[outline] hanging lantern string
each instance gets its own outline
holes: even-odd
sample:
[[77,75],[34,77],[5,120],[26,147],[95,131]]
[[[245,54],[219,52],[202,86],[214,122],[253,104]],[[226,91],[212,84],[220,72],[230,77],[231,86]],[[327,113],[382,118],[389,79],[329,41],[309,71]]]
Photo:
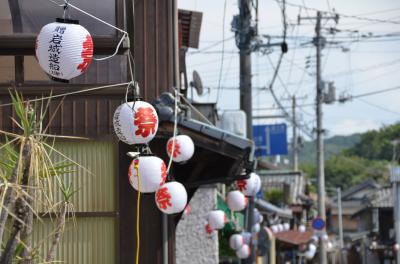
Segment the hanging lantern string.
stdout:
[[[106,89],[116,87],[129,85],[132,82],[127,82],[123,83],[113,84],[110,85],[95,87],[82,90],[65,93],[54,95],[50,95],[50,96],[33,99],[31,99],[23,101],[23,103],[33,102],[42,101],[44,100],[58,98],[66,96],[84,93],[94,91]],[[14,104],[12,103],[7,103],[5,104],[0,104],[0,108],[2,107],[11,106]]]
[[[63,16],[64,20],[66,18],[66,14],[68,10],[69,4],[69,0],[66,0],[64,6],[63,7],[64,11]],[[68,16],[69,18],[69,13]]]
[[64,8],[64,17],[65,15],[65,10],[71,7],[80,12],[104,24],[122,33],[124,33],[123,34],[113,54],[112,55],[100,58],[94,58],[93,56],[93,60],[100,61],[109,59],[115,56],[118,52],[120,47],[124,40],[128,35],[128,32],[109,23],[85,11],[70,3],[69,4],[69,0],[64,0],[64,4],[60,4],[57,2],[53,0],[47,0],[59,6]]
[[172,163],[173,157],[175,150],[176,139],[177,133],[178,115],[178,108],[179,92],[177,88],[173,88],[175,89],[175,98],[174,117],[174,124],[172,142],[172,147],[170,157],[167,168],[167,176],[169,180],[169,173]]

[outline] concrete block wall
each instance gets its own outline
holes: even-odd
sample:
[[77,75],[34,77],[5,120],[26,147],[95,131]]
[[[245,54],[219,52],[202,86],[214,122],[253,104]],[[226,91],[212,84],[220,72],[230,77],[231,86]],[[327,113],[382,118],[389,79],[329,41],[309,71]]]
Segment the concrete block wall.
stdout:
[[217,191],[216,187],[201,187],[195,193],[190,202],[191,212],[182,219],[178,224],[176,231],[176,264],[205,264],[203,263],[211,264],[218,264],[219,260],[218,241],[218,232],[213,232],[213,234],[207,234],[205,230],[206,215],[209,211],[213,210],[217,202]]

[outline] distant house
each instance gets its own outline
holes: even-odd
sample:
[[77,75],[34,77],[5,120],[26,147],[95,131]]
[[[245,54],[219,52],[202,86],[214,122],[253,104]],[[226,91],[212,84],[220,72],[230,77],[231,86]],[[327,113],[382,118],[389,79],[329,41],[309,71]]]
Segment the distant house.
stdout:
[[300,172],[284,172],[264,171],[260,171],[257,173],[261,176],[264,194],[265,193],[276,191],[280,191],[282,194],[282,198],[276,205],[282,207],[286,207],[292,211],[293,215],[293,225],[298,225],[306,221],[309,217],[307,215],[313,203],[312,199],[306,195],[307,191],[307,181],[304,175]]
[[[382,186],[371,180],[352,187],[344,192],[342,198],[343,224],[345,245],[349,258],[358,260],[361,263],[384,263],[384,261],[390,261],[393,257],[392,247],[394,243],[393,216],[393,195],[391,186]],[[329,231],[338,233],[338,213],[337,200],[333,201],[329,215]]]

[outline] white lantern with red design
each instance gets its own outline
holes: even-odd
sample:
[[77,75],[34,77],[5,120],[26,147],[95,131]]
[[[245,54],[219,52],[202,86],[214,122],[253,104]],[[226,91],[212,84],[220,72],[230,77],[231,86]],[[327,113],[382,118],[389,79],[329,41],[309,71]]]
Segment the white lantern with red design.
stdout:
[[172,158],[174,162],[183,162],[187,161],[193,156],[194,152],[194,144],[192,140],[189,136],[185,135],[179,135],[177,136],[169,139],[167,143],[167,152],[169,157],[171,157],[172,150],[173,152]]
[[242,211],[247,206],[248,202],[248,200],[240,191],[236,190],[234,191],[230,191],[227,195],[227,204],[230,210],[235,211]]
[[241,259],[245,259],[249,257],[250,255],[250,247],[246,244],[244,244],[241,248],[236,251],[236,253],[237,257]]
[[212,234],[215,230],[211,227],[209,223],[206,223],[205,226],[205,230],[208,235]]
[[45,25],[40,31],[36,39],[36,45],[35,49],[36,53],[36,57],[42,69],[54,79],[61,81],[67,81],[85,72],[90,64],[93,56],[93,42],[90,33],[83,27],[76,23],[78,21],[58,19],[56,21],[63,21],[68,23],[55,22]]
[[221,229],[225,226],[226,222],[226,216],[223,210],[214,210],[210,212],[209,212],[207,216],[207,220],[209,224],[212,229],[217,230]]
[[250,177],[248,179],[240,180],[236,181],[236,185],[237,187],[244,195],[249,196],[255,196],[260,189],[261,187],[261,181],[258,175],[254,173],[250,173]]
[[122,104],[116,110],[114,114],[113,124],[115,132],[119,139],[125,143],[130,145],[135,144],[145,144],[151,141],[154,137],[158,129],[158,122],[159,120],[156,111],[152,105],[146,102],[142,101],[135,101]]
[[244,239],[242,235],[238,234],[232,234],[229,240],[229,244],[231,248],[231,249],[236,250],[240,249],[244,244]]
[[140,156],[134,159],[131,163],[128,172],[129,181],[133,188],[138,191],[139,189],[139,179],[140,181],[140,192],[147,193],[151,193],[156,191],[160,186],[164,184],[167,176],[166,167],[164,161],[159,158],[155,156]]
[[186,190],[182,184],[178,182],[174,181],[163,184],[156,192],[155,197],[156,204],[159,209],[164,213],[169,214],[173,214],[181,212],[184,210],[187,204],[187,194]]

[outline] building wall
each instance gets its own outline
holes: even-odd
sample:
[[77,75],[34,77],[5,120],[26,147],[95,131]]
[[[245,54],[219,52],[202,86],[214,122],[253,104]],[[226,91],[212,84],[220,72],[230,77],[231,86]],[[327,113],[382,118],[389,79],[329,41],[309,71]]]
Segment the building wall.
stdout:
[[218,233],[216,232],[210,235],[205,232],[205,220],[207,213],[215,207],[217,200],[217,190],[213,187],[205,187],[198,189],[192,198],[189,204],[190,204],[191,212],[183,217],[183,219],[178,223],[176,231],[176,264],[203,264],[205,263],[210,264],[216,264],[219,262],[218,247]]

